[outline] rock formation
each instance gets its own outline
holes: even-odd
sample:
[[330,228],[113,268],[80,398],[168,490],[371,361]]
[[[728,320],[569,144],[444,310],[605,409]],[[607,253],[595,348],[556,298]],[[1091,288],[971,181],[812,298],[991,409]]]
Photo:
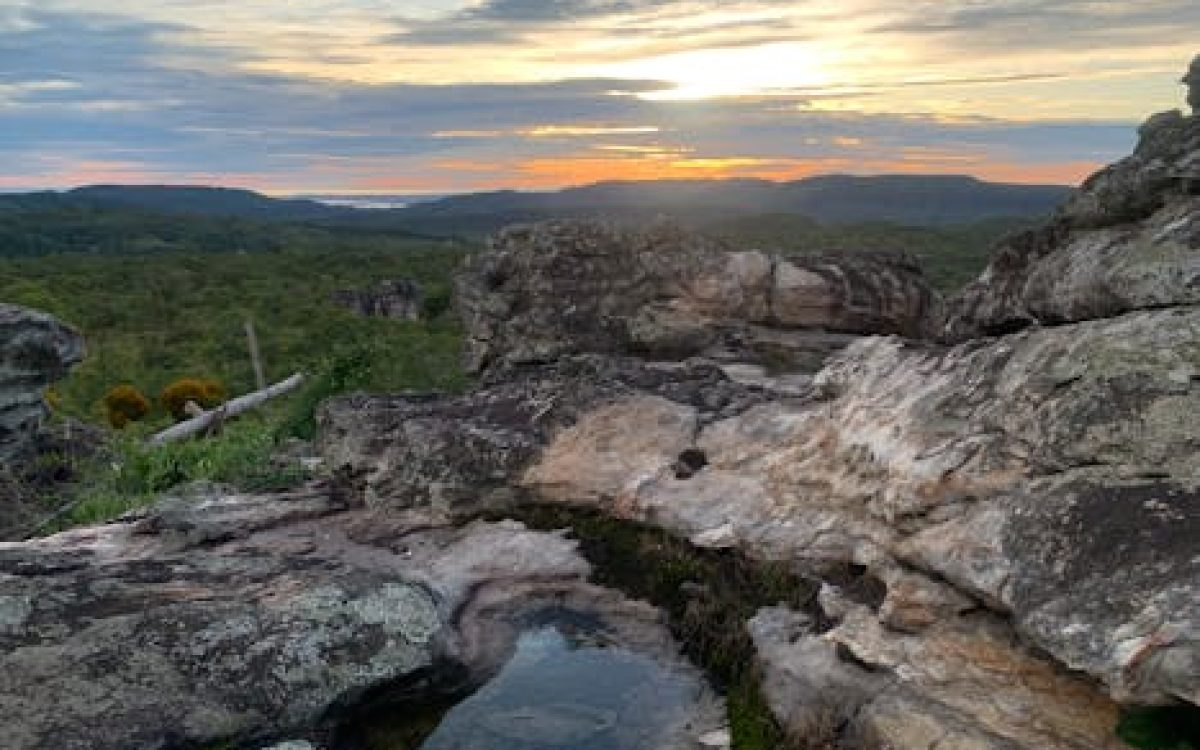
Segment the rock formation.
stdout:
[[330,295],[333,302],[363,317],[378,317],[396,320],[418,320],[422,314],[423,294],[420,284],[410,280],[388,280],[366,290],[339,290]]
[[[624,388],[602,388],[592,377],[565,379],[559,391],[536,379],[513,380],[457,400],[406,404],[402,399],[337,401],[325,411],[326,453],[374,506],[401,508],[445,503],[430,487],[457,487],[457,504],[518,497],[599,508],[613,515],[658,524],[703,546],[737,546],[763,559],[790,561],[819,577],[822,566],[841,562],[865,566],[887,586],[879,602],[856,602],[828,588],[821,604],[838,623],[827,632],[790,630],[782,642],[759,633],[768,675],[779,669],[781,717],[798,722],[832,700],[858,736],[883,736],[896,748],[925,748],[939,737],[953,738],[952,747],[1115,749],[1116,702],[1196,701],[1197,568],[1190,550],[1200,535],[1194,485],[1198,447],[1191,432],[1200,402],[1189,373],[1199,370],[1200,315],[1170,310],[1029,333],[947,350],[884,338],[863,340],[842,354],[818,379],[819,399],[787,398],[728,382],[713,368],[703,389],[677,388],[629,377]],[[690,474],[676,471],[681,454],[698,450],[705,464]],[[688,367],[642,366],[660,377],[688,378]],[[1107,686],[1103,692],[1074,673],[1083,671]],[[437,425],[438,439],[430,442],[420,425]]]
[[83,340],[78,334],[49,315],[14,305],[0,303],[0,461],[10,461],[27,448],[48,414],[44,399],[44,388],[65,376],[70,367],[83,358]]
[[1139,142],[1133,154],[1091,176],[1045,227],[1025,232],[1000,245],[985,273],[951,304],[945,335],[952,340],[1013,331],[1033,324],[1050,325],[1107,317],[1135,310],[1176,305],[1190,305],[1200,301],[1200,155],[1200,118],[1173,111],[1155,115],[1139,130]]
[[817,369],[823,356],[847,343],[847,334],[897,333],[916,337],[931,331],[938,301],[912,260],[901,256],[859,254],[780,258],[755,250],[735,252],[719,243],[665,223],[642,229],[625,229],[599,222],[559,221],[507,229],[491,241],[489,252],[473,257],[455,285],[458,302],[468,333],[467,367],[475,372],[494,366],[548,362],[564,355],[585,352],[675,359],[703,353],[718,353],[732,344],[741,349],[773,346],[787,350],[816,350],[820,355],[812,369]]
[[[431,514],[380,516],[347,509],[319,485],[276,497],[241,496],[200,485],[137,518],[21,544],[0,544],[0,717],[6,750],[123,750],[154,747],[211,747],[230,740],[245,748],[303,736],[318,742],[336,728],[338,714],[380,684],[411,682],[416,696],[431,699],[481,681],[503,663],[523,622],[566,611],[593,618],[617,641],[684,669],[656,610],[584,582],[590,567],[561,534],[532,532],[513,522],[454,525]],[[685,730],[694,738],[723,726],[719,702],[700,695]]]
[[[943,343],[861,336],[829,361],[808,388],[788,388],[780,378],[725,382],[729,367],[712,369],[701,388],[674,388],[720,358],[638,366],[613,355],[709,355],[718,330],[730,324],[790,325],[779,315],[780,263],[755,253],[735,253],[677,234],[620,235],[596,225],[556,225],[512,230],[475,261],[460,287],[474,365],[490,370],[480,391],[455,399],[345,400],[326,407],[324,448],[348,487],[374,505],[401,508],[443,503],[428,490],[447,474],[457,503],[526,501],[570,504],[661,526],[702,546],[735,547],[764,560],[785,561],[819,578],[832,565],[858,565],[882,585],[877,597],[825,585],[818,619],[785,610],[764,610],[750,625],[763,662],[767,696],[778,717],[801,727],[832,720],[846,740],[903,750],[945,747],[997,750],[1092,750],[1123,747],[1114,733],[1119,705],[1200,705],[1200,438],[1200,196],[1200,117],[1172,113],[1151,118],[1134,155],[1093,176],[1047,226],[1005,242],[985,274],[950,305]],[[827,276],[808,274],[794,309],[823,311],[817,326],[860,334],[871,327],[847,323],[844,295],[829,305]],[[877,332],[919,334],[919,316],[873,316]],[[575,368],[581,349],[624,364],[616,387],[603,365]],[[436,424],[436,444],[460,448],[436,471],[425,428]]]
[[328,464],[338,469],[341,481],[370,506],[398,509],[433,507],[442,510],[470,510],[501,506],[522,495],[513,478],[538,457],[550,437],[599,405],[638,395],[653,395],[694,406],[708,420],[730,416],[771,398],[769,391],[732,382],[716,365],[701,363],[649,363],[629,358],[582,355],[562,358],[551,365],[514,368],[498,376],[489,386],[457,398],[361,395],[330,401],[319,412],[318,445]]

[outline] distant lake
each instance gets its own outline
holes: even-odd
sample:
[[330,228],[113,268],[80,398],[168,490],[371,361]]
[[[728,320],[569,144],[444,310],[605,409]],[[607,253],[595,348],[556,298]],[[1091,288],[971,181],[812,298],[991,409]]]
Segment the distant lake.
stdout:
[[297,196],[332,206],[345,207],[367,210],[384,210],[401,209],[416,203],[431,202],[446,196],[440,195],[313,195]]

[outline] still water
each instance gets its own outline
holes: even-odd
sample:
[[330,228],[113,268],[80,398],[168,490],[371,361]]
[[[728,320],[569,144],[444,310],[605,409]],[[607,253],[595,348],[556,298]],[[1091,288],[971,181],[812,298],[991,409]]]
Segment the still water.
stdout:
[[420,746],[424,750],[656,750],[671,744],[671,738],[692,715],[705,687],[695,674],[626,649],[577,634],[565,635],[558,628],[547,626],[525,632],[518,641],[514,656],[494,678],[446,714],[436,730]]

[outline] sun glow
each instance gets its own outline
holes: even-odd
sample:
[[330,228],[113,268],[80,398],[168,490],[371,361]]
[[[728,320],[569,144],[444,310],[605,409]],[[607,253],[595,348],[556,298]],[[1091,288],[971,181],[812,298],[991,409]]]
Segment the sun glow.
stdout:
[[828,57],[813,44],[798,42],[780,42],[748,47],[727,47],[680,52],[632,61],[608,67],[607,72],[612,75],[661,81],[671,84],[671,88],[638,94],[646,100],[687,100],[778,93],[792,93],[799,90],[827,85],[831,82]]

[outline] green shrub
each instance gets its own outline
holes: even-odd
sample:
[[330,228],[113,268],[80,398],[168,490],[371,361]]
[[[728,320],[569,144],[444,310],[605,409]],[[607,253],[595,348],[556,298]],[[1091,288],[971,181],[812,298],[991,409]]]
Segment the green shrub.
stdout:
[[327,364],[312,379],[308,385],[293,402],[292,408],[284,418],[279,429],[279,437],[287,436],[310,440],[315,437],[316,429],[315,414],[321,403],[327,398],[363,388],[371,381],[373,361],[371,350],[363,348],[354,348],[331,357]]
[[225,400],[226,394],[224,387],[217,381],[213,379],[184,378],[175,381],[162,390],[159,398],[163,407],[177,422],[189,418],[186,408],[188,401],[193,402],[205,409],[210,409],[219,405]]
[[135,387],[128,384],[121,384],[110,389],[103,399],[108,422],[114,429],[122,429],[131,422],[141,421],[151,410],[151,402]]

